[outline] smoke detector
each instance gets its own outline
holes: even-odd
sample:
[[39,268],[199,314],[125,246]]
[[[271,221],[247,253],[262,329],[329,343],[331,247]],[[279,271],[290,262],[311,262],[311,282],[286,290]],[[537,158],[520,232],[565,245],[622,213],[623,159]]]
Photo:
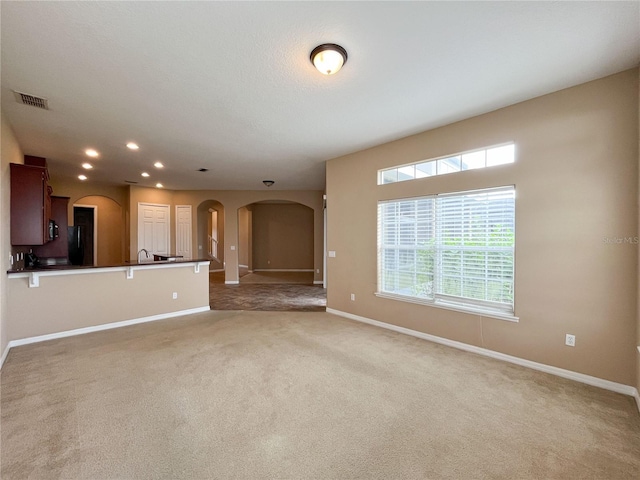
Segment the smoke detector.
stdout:
[[48,100],[44,98],[38,97],[34,95],[13,91],[15,97],[17,102],[22,104],[39,108],[46,110],[49,110],[48,104]]

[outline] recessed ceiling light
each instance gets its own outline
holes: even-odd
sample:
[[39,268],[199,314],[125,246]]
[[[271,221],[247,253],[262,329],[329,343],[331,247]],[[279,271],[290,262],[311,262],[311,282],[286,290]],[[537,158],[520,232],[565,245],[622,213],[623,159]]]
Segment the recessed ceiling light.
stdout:
[[84,163],[83,162],[82,167],[85,169],[89,170],[93,168],[93,166],[89,163]]
[[82,181],[88,180],[87,179],[87,177],[85,175],[81,174],[82,175],[78,175],[78,179]]
[[99,155],[99,154],[96,150],[92,149],[88,149],[84,151],[87,156],[94,157],[98,157]]
[[163,184],[161,183],[157,183],[156,186],[158,188],[163,188]]
[[154,163],[154,166],[159,169],[164,167],[164,165],[160,162],[158,161]]
[[132,142],[130,142],[126,145],[128,149],[134,150],[138,150],[139,148],[140,147],[136,144]]
[[143,177],[149,177],[150,175],[150,174],[146,172],[142,172],[141,175]]

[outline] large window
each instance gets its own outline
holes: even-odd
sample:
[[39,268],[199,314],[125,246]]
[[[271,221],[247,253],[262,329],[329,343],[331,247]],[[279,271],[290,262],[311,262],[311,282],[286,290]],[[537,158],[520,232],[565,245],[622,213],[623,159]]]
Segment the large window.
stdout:
[[512,186],[499,188],[378,202],[378,294],[455,308],[512,316],[514,311],[515,190]]

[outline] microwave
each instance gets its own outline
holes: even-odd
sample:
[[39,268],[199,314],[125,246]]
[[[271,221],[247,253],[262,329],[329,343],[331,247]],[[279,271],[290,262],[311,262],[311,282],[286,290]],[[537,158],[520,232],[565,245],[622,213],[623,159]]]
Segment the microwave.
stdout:
[[59,228],[55,221],[50,219],[48,225],[48,231],[47,233],[48,241],[51,241],[59,237]]

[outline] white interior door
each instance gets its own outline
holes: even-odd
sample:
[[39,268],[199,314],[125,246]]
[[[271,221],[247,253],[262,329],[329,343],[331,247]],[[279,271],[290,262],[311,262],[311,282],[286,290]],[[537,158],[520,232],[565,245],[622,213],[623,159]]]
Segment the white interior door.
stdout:
[[176,255],[185,257],[183,259],[191,259],[192,231],[192,209],[191,205],[176,205]]
[[169,229],[170,215],[169,205],[160,205],[154,204],[138,203],[138,250],[145,248],[152,254],[160,254],[169,255],[170,247],[170,233]]

